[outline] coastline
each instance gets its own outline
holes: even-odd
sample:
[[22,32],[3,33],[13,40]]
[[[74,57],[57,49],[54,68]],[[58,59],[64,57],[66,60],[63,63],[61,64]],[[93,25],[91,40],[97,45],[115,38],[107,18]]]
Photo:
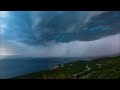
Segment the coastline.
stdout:
[[[58,64],[53,67],[51,68],[53,69],[44,70],[39,72],[31,73],[15,77],[9,79],[120,79],[120,71],[119,73],[120,67],[120,56],[116,56],[118,57],[112,57],[96,59],[91,61],[80,61],[82,60],[75,61],[68,63],[62,64]],[[111,67],[113,68],[110,68]]]

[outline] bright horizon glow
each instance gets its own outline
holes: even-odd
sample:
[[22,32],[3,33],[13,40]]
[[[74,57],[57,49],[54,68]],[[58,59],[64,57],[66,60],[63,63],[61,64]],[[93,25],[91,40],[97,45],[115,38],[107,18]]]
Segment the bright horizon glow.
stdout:
[[4,48],[0,48],[0,56],[2,56],[13,55],[13,54],[6,49]]

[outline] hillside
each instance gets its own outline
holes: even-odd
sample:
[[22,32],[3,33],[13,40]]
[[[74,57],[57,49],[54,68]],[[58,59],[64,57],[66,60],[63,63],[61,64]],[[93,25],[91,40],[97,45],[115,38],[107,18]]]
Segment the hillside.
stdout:
[[25,75],[19,76],[12,79],[120,79],[120,56],[116,57],[103,58],[90,61],[80,61],[82,60],[75,61],[70,63],[57,65],[53,67],[48,70],[43,71],[34,73],[32,73]]

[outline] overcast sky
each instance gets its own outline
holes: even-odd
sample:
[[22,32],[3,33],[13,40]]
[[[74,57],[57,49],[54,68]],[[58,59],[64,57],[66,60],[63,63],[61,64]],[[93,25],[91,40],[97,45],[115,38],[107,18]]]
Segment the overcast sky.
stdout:
[[0,11],[0,35],[1,39],[0,46],[0,54],[1,56],[6,55],[4,56],[11,55],[20,55],[28,57],[78,57],[82,58],[91,57],[98,57],[116,55],[120,55],[120,12],[118,11],[65,11]]

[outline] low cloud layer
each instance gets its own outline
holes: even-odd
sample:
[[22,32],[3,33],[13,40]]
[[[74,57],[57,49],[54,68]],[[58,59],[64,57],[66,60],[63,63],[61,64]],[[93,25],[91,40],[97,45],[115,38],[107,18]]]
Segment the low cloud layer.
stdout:
[[[86,42],[82,41],[75,41],[67,43],[55,43],[51,42],[46,45],[47,46],[42,45],[34,46],[36,47],[32,46],[28,46],[23,44],[16,45],[19,43],[13,42],[7,42],[5,43],[4,41],[2,48],[6,48],[9,50],[7,51],[6,52],[19,55],[31,57],[31,56],[34,57],[77,57],[82,58],[95,57],[99,57],[115,55],[119,55],[120,51],[120,35],[118,34],[119,35],[115,35],[104,38],[98,40]],[[2,52],[4,53],[3,50]]]

